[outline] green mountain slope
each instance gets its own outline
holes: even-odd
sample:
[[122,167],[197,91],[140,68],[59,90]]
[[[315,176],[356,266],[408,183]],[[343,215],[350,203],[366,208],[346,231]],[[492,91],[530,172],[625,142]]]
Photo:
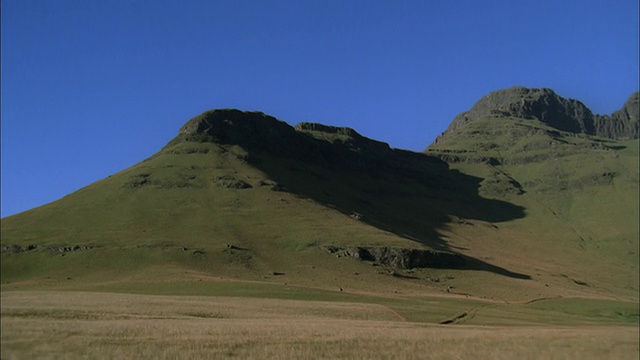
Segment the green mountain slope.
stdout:
[[172,284],[205,281],[248,281],[364,293],[420,295],[441,294],[519,301],[561,296],[637,299],[638,248],[638,140],[619,141],[560,131],[532,119],[484,117],[462,126],[422,154],[389,148],[386,144],[363,137],[351,129],[304,123],[293,127],[264,114],[217,109],[192,118],[164,148],[151,158],[47,205],[2,219],[2,289],[129,288],[148,284]]
[[[617,294],[637,295],[638,275],[638,198],[638,139],[620,141],[577,132],[560,130],[552,126],[555,122],[536,117],[535,113],[523,114],[518,106],[503,106],[504,111],[480,111],[473,109],[461,115],[459,119],[470,113],[478,114],[463,124],[455,124],[424,152],[445,160],[455,169],[465,174],[482,178],[478,193],[485,198],[505,201],[523,207],[525,216],[503,224],[496,236],[509,244],[509,251],[517,248],[531,260],[521,259],[522,263],[535,260],[537,268],[548,272],[549,276],[570,279],[575,284]],[[493,96],[519,97],[523,91],[520,87],[499,92]],[[478,103],[482,108],[490,94]],[[569,107],[567,113],[580,113]]]

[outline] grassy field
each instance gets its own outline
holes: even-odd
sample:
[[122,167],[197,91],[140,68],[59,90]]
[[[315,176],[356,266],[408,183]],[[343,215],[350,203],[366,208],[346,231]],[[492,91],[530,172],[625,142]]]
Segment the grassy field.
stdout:
[[[367,302],[295,300],[244,297],[149,295],[85,292],[24,292],[2,291],[2,359],[88,358],[95,359],[128,358],[168,359],[177,358],[348,358],[353,359],[460,358],[510,359],[514,358],[567,359],[633,359],[638,357],[638,326],[614,324],[551,325],[547,324],[511,325],[428,324],[407,319],[388,306]],[[524,316],[534,320],[535,311],[523,306]],[[390,299],[387,303],[418,302],[414,300]],[[437,298],[420,300],[437,303]],[[557,304],[549,303],[550,308],[559,309]],[[439,299],[444,303],[457,300]]]

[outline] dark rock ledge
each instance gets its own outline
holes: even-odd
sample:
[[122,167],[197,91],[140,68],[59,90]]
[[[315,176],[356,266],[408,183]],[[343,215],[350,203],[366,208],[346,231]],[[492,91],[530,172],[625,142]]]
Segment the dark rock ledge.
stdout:
[[369,261],[400,269],[427,268],[461,269],[465,267],[466,263],[465,259],[462,255],[455,253],[431,250],[388,247],[347,246],[347,247],[329,245],[320,247],[324,250],[339,257],[349,257],[364,261]]
[[38,251],[42,251],[47,250],[54,254],[62,254],[79,251],[89,250],[95,247],[94,246],[88,245],[81,245],[59,246],[52,246],[46,247],[40,246],[36,244],[30,244],[26,245],[3,245],[0,249],[0,253],[4,255],[9,254],[16,254],[25,252]]

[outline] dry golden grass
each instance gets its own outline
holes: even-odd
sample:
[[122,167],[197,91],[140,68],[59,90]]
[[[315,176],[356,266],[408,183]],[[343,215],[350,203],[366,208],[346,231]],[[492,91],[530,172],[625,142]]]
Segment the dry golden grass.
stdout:
[[370,304],[242,298],[165,296],[69,292],[2,292],[2,359],[40,359],[75,358],[98,359],[133,358],[161,359],[222,358],[236,357],[253,359],[316,358],[385,359],[439,358],[460,359],[470,358],[511,359],[515,358],[574,359],[638,359],[638,328],[618,326],[565,327],[549,326],[446,326],[405,322],[386,307]]

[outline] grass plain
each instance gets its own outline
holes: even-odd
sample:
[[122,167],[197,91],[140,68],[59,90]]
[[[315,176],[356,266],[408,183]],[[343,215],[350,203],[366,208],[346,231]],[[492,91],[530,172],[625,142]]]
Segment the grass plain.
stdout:
[[136,358],[172,359],[179,358],[248,358],[252,359],[313,358],[383,359],[432,358],[464,359],[469,358],[505,359],[522,358],[567,359],[635,359],[638,354],[638,328],[634,326],[592,324],[579,326],[530,324],[526,325],[442,325],[408,321],[386,306],[371,303],[250,298],[244,297],[145,295],[87,292],[2,292],[2,359],[24,359],[89,358],[93,359]]

